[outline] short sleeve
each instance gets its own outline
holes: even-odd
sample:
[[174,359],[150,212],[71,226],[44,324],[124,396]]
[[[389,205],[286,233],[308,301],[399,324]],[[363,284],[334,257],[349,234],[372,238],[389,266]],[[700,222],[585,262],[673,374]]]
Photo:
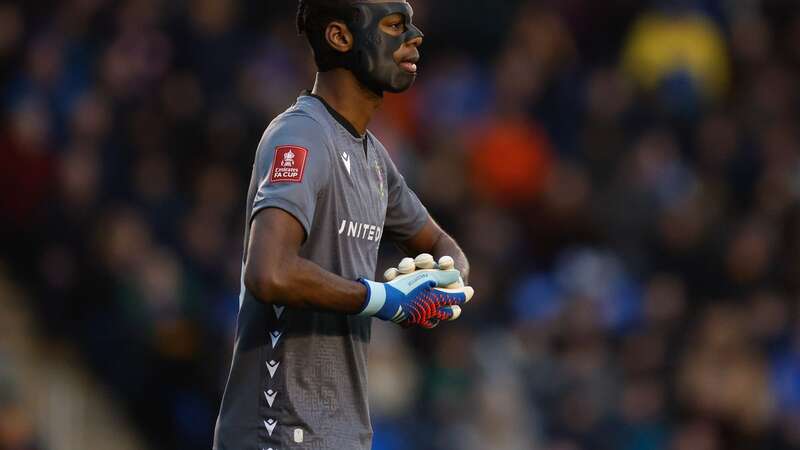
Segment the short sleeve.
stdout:
[[382,149],[383,156],[387,172],[388,197],[386,218],[384,228],[384,236],[396,242],[402,242],[410,239],[417,234],[428,221],[429,213],[417,196],[407,185],[404,178],[386,152]]
[[302,225],[307,237],[310,232],[318,198],[323,191],[327,189],[330,177],[330,158],[324,134],[320,125],[312,118],[300,115],[291,115],[280,119],[269,127],[262,138],[257,151],[254,172],[258,178],[257,187],[252,206],[251,220],[263,209],[271,207],[282,209],[296,218]]

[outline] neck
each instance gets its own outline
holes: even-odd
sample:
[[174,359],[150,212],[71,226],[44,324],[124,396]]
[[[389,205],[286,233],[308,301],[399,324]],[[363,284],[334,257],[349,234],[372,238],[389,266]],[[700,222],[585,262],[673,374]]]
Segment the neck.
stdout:
[[351,123],[361,136],[366,133],[367,126],[373,115],[382,102],[382,98],[362,85],[349,70],[338,68],[325,72],[318,72],[312,93],[321,97],[335,110]]

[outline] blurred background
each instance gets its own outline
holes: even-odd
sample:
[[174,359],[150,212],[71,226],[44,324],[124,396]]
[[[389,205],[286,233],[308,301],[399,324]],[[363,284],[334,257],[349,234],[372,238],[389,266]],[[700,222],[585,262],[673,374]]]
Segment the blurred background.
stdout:
[[[370,361],[370,386],[376,450],[518,450],[716,450],[800,448],[800,10],[793,0],[574,0],[544,1],[414,0],[415,20],[426,34],[418,83],[405,95],[388,96],[380,116],[371,125],[434,217],[460,241],[470,258],[477,296],[459,321],[424,333],[375,322]],[[313,82],[314,68],[305,40],[294,32],[295,2],[256,0],[36,0],[0,4],[0,450],[181,450],[210,448],[213,426],[230,361],[238,294],[245,199],[256,144],[267,124]],[[397,263],[400,254],[385,244],[378,271]]]

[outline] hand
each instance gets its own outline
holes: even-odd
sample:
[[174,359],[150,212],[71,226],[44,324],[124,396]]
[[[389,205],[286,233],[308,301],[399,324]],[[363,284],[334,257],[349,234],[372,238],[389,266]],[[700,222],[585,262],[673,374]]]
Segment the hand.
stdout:
[[422,269],[393,277],[391,281],[383,283],[362,279],[358,280],[367,287],[368,291],[364,307],[360,314],[373,316],[407,326],[416,325],[432,329],[441,320],[450,320],[460,314],[460,306],[470,300],[474,293],[472,287],[440,288],[436,286],[448,286],[458,282],[461,274],[456,270]]
[[[427,253],[423,253],[414,258],[406,257],[401,260],[397,268],[389,268],[384,273],[384,280],[391,281],[400,275],[411,273],[418,269],[429,269],[450,270],[454,268],[455,264],[453,258],[449,256],[442,256],[437,264],[434,259],[433,256]],[[440,307],[439,310],[442,313],[440,318],[432,319],[429,323],[431,328],[437,326],[440,320],[453,321],[459,318],[462,312],[461,307],[457,305]],[[449,289],[457,289],[466,286],[460,275],[458,281],[443,287]],[[402,327],[410,324],[401,323]]]
[[[427,253],[423,253],[414,258],[407,257],[402,259],[397,268],[391,267],[384,272],[384,280],[391,281],[400,275],[410,273],[418,269],[432,269],[447,270],[454,269],[454,259],[450,256],[442,256],[437,264],[434,260],[433,256]],[[443,287],[453,289],[466,286],[460,275],[458,281]]]

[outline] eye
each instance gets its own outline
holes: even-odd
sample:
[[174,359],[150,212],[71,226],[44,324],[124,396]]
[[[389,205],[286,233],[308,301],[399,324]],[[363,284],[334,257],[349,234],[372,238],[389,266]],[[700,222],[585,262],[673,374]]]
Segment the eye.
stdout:
[[394,22],[396,23],[392,23],[390,26],[391,29],[396,31],[403,32],[405,31],[405,26],[404,22]]

